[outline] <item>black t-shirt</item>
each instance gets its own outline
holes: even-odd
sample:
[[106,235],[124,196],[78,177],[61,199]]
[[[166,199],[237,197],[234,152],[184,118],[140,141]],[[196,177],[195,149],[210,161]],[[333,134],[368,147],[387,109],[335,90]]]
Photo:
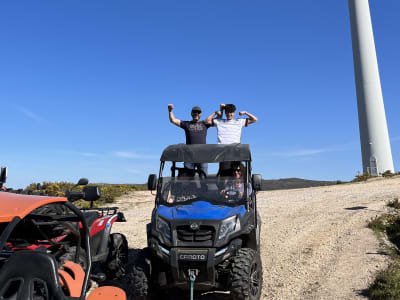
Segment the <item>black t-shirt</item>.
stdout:
[[181,128],[185,130],[186,138],[186,144],[206,144],[207,129],[211,126],[203,121],[194,122],[192,121],[181,121],[180,126]]

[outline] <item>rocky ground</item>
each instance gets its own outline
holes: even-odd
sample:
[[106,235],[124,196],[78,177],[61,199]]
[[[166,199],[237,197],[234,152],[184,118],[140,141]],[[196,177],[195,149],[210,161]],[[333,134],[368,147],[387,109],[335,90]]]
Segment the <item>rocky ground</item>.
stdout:
[[[368,220],[385,212],[386,202],[400,196],[400,177],[388,179],[376,179],[361,183],[347,184],[300,189],[259,192],[257,197],[259,211],[263,222],[261,234],[261,252],[264,280],[262,294],[262,299],[366,299],[365,290],[374,278],[377,271],[385,267],[390,259],[381,250],[379,241],[372,231],[366,227]],[[118,199],[117,204],[124,213],[128,221],[127,223],[116,223],[113,230],[126,233],[132,253],[146,246],[146,225],[149,221],[154,203],[154,196],[145,191],[131,193]],[[228,295],[209,294],[199,297],[203,299],[229,299]]]

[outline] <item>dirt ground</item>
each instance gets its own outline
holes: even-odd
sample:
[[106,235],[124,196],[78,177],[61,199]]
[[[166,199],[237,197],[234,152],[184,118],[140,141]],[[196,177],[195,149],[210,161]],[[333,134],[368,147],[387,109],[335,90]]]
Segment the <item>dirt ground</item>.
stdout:
[[[348,184],[301,189],[259,192],[257,196],[259,211],[262,219],[261,242],[261,254],[263,266],[263,281],[262,299],[366,299],[365,290],[374,278],[377,271],[383,269],[390,260],[381,250],[380,241],[366,225],[370,219],[386,211],[386,202],[400,196],[400,177],[388,179],[377,179],[362,183]],[[114,224],[114,231],[122,232],[127,236],[131,252],[146,246],[146,224],[149,222],[154,203],[154,196],[145,190],[129,194],[120,198],[117,203],[129,222]],[[211,294],[200,297],[202,299],[229,299],[229,295]]]

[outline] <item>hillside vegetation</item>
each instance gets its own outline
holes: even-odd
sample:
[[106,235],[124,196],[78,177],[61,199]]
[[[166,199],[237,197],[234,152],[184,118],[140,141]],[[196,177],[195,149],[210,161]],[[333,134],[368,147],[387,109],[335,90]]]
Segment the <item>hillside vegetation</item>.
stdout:
[[310,180],[298,178],[286,178],[282,179],[262,180],[262,191],[275,190],[291,189],[302,188],[312,187],[333,185],[338,183],[338,181],[324,181]]
[[382,215],[376,217],[371,220],[368,226],[377,233],[381,239],[391,241],[384,243],[385,247],[383,250],[392,257],[392,262],[388,267],[388,268],[379,272],[376,279],[371,285],[368,290],[369,298],[373,300],[390,299],[397,300],[395,299],[400,299],[400,222],[400,206],[399,197],[396,197],[392,200],[387,202],[388,212]]
[[[113,203],[115,199],[130,192],[135,191],[146,190],[147,186],[143,184],[94,184],[96,183],[88,185],[96,186],[100,186],[101,190],[101,197],[97,202],[96,200],[97,205],[101,205],[103,203]],[[74,183],[65,182],[44,182],[41,184],[33,183],[28,186],[24,189],[24,193],[33,194],[41,194],[51,196],[64,196],[66,190],[74,187]],[[73,188],[77,191],[82,190],[83,186]]]

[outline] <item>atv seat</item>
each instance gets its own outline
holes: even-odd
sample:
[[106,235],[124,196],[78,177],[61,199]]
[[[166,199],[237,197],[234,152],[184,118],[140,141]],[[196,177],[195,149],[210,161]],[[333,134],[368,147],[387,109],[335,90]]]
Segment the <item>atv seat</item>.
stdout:
[[0,270],[0,299],[32,300],[39,296],[43,299],[47,300],[54,299],[61,300],[66,299],[62,290],[58,278],[57,263],[54,257],[46,253],[38,251],[18,251],[11,255],[9,259]]
[[82,212],[86,220],[88,227],[91,227],[94,222],[98,217],[99,219],[99,213],[94,211],[89,211],[85,212]]

